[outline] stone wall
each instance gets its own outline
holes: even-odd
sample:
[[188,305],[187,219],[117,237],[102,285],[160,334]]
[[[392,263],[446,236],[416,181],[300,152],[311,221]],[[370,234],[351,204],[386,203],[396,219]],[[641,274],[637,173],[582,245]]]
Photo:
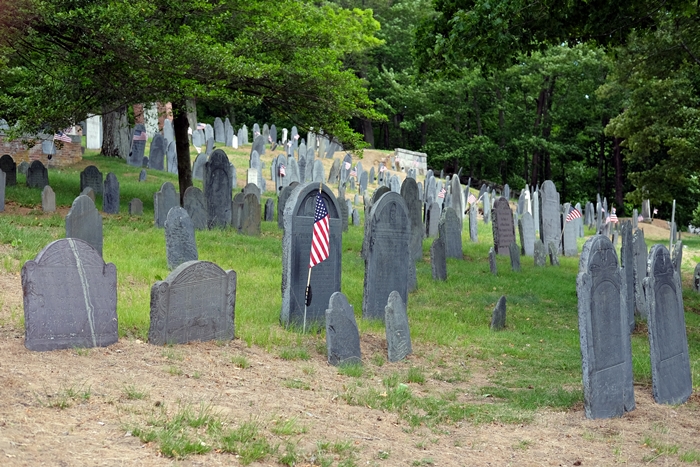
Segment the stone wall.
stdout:
[[397,159],[401,161],[401,170],[404,171],[409,168],[416,168],[420,174],[424,174],[427,169],[427,154],[425,153],[417,152],[399,148],[395,148],[394,159]]
[[41,141],[39,141],[34,146],[29,147],[20,140],[6,140],[5,136],[0,133],[0,155],[9,154],[18,166],[23,161],[30,163],[34,160],[40,160],[46,167],[53,168],[69,166],[81,161],[82,159],[81,136],[71,136],[73,142],[69,143],[61,143],[63,147],[56,146],[55,155],[54,153],[49,161],[48,155],[43,153]]

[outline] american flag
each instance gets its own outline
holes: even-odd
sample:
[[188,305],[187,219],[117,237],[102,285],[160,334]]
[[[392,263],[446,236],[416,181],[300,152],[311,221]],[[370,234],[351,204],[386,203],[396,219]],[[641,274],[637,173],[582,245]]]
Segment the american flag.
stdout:
[[268,136],[268,142],[272,143],[272,139],[271,136]]
[[299,139],[299,135],[297,133],[295,136],[294,134],[294,139],[297,140]]
[[383,172],[386,171],[386,166],[382,165],[381,167],[380,165],[379,172]]
[[644,220],[643,216],[641,215],[638,216],[638,221],[641,222]]
[[653,213],[655,215],[659,214],[658,213],[658,209],[656,208],[654,208]]
[[62,142],[71,143],[72,141],[71,137],[67,135],[61,131],[58,131],[60,132],[54,134],[54,141],[58,140]]
[[570,207],[569,212],[566,218],[566,222],[569,222],[575,219],[583,217],[581,213],[578,209],[574,207]]
[[259,131],[255,131],[254,133],[254,137],[256,137],[260,135],[260,132]]
[[444,198],[446,193],[446,190],[443,186],[437,196],[440,198]]
[[346,162],[345,160],[344,165],[345,170],[349,170],[351,167],[351,163],[347,161]]
[[618,218],[616,214],[616,208],[612,207],[614,208],[611,208],[611,213],[609,217],[610,218],[610,222],[616,223],[618,222]]
[[147,134],[145,131],[139,130],[134,130],[134,134],[132,140],[135,141],[147,141]]
[[316,197],[316,203],[314,224],[311,248],[309,268],[311,268],[328,258],[329,254],[329,245],[330,241],[329,234],[329,229],[330,225],[329,216],[326,206],[319,191]]
[[469,192],[469,193],[467,201],[468,204],[473,204],[478,201],[477,200],[473,193]]
[[350,171],[349,175],[352,176],[358,177],[357,176],[357,170],[358,169],[354,168]]
[[284,164],[281,164],[279,167],[279,175],[281,176],[285,176],[286,174],[286,169]]
[[196,129],[199,130],[205,130],[206,126],[206,124],[202,123],[198,123]]

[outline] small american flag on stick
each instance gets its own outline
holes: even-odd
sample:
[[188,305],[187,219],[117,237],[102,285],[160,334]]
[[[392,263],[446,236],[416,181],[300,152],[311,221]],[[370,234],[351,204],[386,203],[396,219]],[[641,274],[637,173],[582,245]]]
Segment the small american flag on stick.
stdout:
[[320,192],[316,195],[316,202],[312,240],[310,256],[309,268],[311,268],[328,258],[329,252],[330,234],[329,236],[330,225],[329,214]]
[[386,167],[387,166],[384,165],[380,166],[379,171],[379,172],[383,172],[386,171]]
[[67,135],[61,131],[58,131],[60,132],[54,134],[54,141],[58,140],[59,141],[66,143],[68,143],[72,142],[72,139]]
[[351,167],[351,163],[347,161],[346,162],[345,160],[344,165],[345,170],[349,170]]
[[473,193],[469,192],[468,198],[467,199],[467,203],[470,204],[474,204],[477,200]]
[[134,134],[132,140],[135,141],[147,141],[147,134],[145,131],[139,130],[134,130]]
[[446,190],[443,186],[437,196],[440,198],[444,198],[446,193]]
[[206,126],[206,124],[202,123],[198,123],[196,129],[199,130],[205,130]]
[[653,213],[655,215],[659,214],[658,213],[658,209],[656,208],[654,208]]
[[349,174],[351,176],[357,177],[357,170],[356,168],[352,168],[352,169]]
[[644,219],[642,215],[639,215],[638,218],[638,222],[642,222]]
[[616,214],[616,208],[612,207],[614,208],[611,208],[611,213],[609,217],[610,221],[611,222],[616,223],[618,222],[618,218]]
[[279,175],[282,176],[286,176],[286,168],[284,164],[281,164],[279,167]]
[[567,223],[575,219],[583,217],[581,213],[578,209],[574,207],[570,207],[569,209],[569,213],[567,214],[566,221]]

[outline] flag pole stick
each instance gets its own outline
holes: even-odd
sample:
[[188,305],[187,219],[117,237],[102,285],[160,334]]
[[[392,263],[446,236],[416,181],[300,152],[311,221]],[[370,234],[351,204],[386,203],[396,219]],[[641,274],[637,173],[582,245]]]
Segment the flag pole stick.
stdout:
[[[310,286],[310,281],[312,268],[309,266],[307,281],[307,285],[305,291],[306,291],[304,304],[305,304],[304,310],[303,327],[303,333],[307,332],[306,331],[307,310],[308,302],[308,297]],[[319,194],[323,193],[322,192],[322,182],[319,182]]]

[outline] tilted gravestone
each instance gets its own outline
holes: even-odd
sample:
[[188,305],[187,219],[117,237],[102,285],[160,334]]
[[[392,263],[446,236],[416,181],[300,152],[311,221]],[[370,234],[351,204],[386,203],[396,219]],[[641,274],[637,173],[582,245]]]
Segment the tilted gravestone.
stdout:
[[469,209],[469,224],[470,242],[478,242],[478,224],[477,213],[478,209],[476,205],[472,205]]
[[29,166],[26,176],[26,183],[27,187],[34,188],[39,188],[43,189],[44,186],[49,185],[48,172],[47,168],[43,164],[40,160],[34,160]]
[[652,381],[652,392],[656,403],[673,404],[685,403],[693,391],[682,296],[681,280],[665,246],[657,243],[650,250],[647,269],[647,276],[644,280],[644,288],[647,299],[648,321],[648,330],[651,359]]
[[634,330],[635,324],[635,296],[634,273],[634,260],[632,228],[630,221],[623,221],[621,228],[621,235],[622,239],[620,253],[620,263],[622,279],[625,283],[626,297],[625,305],[627,309],[627,314],[630,333]]
[[512,242],[509,248],[509,253],[510,257],[511,267],[514,272],[520,272],[521,269],[520,264],[520,249],[516,243]]
[[186,211],[193,225],[194,229],[199,230],[207,229],[207,216],[206,203],[203,192],[198,187],[190,186],[185,191],[183,198],[183,207]]
[[216,228],[223,228],[231,225],[231,213],[232,189],[230,175],[230,163],[224,151],[217,149],[211,155],[204,168],[204,175],[203,190],[206,202],[207,214],[207,226],[209,229]]
[[488,256],[489,262],[490,271],[493,275],[497,276],[497,262],[496,253],[493,247],[491,247],[489,251],[489,258]]
[[154,193],[154,220],[156,228],[163,228],[168,213],[171,208],[176,206],[180,206],[179,200],[179,196],[171,182],[164,182],[158,192]]
[[55,194],[52,188],[48,185],[43,188],[42,194],[42,208],[43,212],[55,212],[56,210]]
[[104,184],[103,201],[103,212],[110,214],[118,214],[120,206],[120,189],[119,182],[113,172],[108,173]]
[[299,186],[299,183],[295,182],[283,188],[279,193],[277,207],[278,221],[278,226],[280,229],[284,229],[284,210],[287,202],[292,193],[297,186]]
[[129,203],[129,215],[132,216],[139,216],[143,215],[143,204],[141,200],[137,198],[133,198]]
[[521,247],[521,253],[526,256],[534,256],[535,235],[533,219],[529,212],[525,212],[518,221],[519,232]]
[[162,171],[164,170],[164,162],[166,151],[166,142],[162,135],[157,132],[153,137],[149,150],[148,165],[149,168]]
[[515,242],[515,236],[513,214],[506,198],[501,196],[495,201],[492,214],[493,218],[492,226],[494,242],[494,248],[497,254],[502,255],[509,255],[509,248],[511,243]]
[[66,238],[75,238],[83,240],[89,244],[102,256],[103,244],[103,220],[92,199],[84,195],[79,195],[73,202],[70,210],[65,218],[66,234]]
[[[285,326],[293,325],[302,327],[304,320],[307,278],[308,278],[316,202],[319,186],[316,182],[302,185],[293,191],[286,204],[283,215],[284,219],[283,251],[282,256],[282,307],[280,321]],[[311,268],[311,283],[312,295],[310,303],[306,309],[306,320],[307,326],[313,323],[322,324],[325,319],[325,312],[332,293],[340,291],[342,258],[342,227],[339,204],[330,188],[323,184],[321,194],[329,215],[329,257]]]
[[551,242],[556,246],[558,253],[561,243],[561,229],[560,200],[559,195],[554,184],[551,180],[546,180],[542,185],[540,192],[540,210],[539,214],[541,219],[540,234],[540,238],[546,246]]
[[446,254],[444,240],[437,238],[432,241],[430,252],[432,274],[433,280],[441,280],[443,281],[447,279],[447,275]]
[[506,295],[500,297],[492,313],[492,317],[490,327],[492,331],[500,330],[505,329],[506,325]]
[[264,220],[267,222],[272,222],[274,221],[274,217],[275,205],[274,200],[271,198],[267,198],[265,203],[264,212]]
[[105,264],[100,254],[86,242],[75,238],[64,238],[50,243],[32,260],[26,262],[22,268],[22,285],[24,296],[25,345],[28,350],[45,351],[60,349],[100,347],[110,345],[118,341],[117,294],[116,266],[111,263]]
[[350,364],[361,364],[361,359],[360,340],[359,333],[352,305],[349,304],[345,295],[340,292],[336,292],[331,295],[328,306],[325,312],[325,318],[327,353],[328,363],[335,366],[340,366]]
[[583,379],[584,407],[587,418],[603,418],[618,417],[635,408],[633,386],[631,345],[626,306],[626,296],[625,285],[622,279],[615,250],[609,239],[601,235],[595,235],[585,243],[582,251],[577,279],[578,310]]
[[422,243],[424,232],[424,228],[422,220],[422,203],[418,195],[418,186],[414,179],[408,178],[401,184],[400,193],[403,198],[407,207],[411,224],[411,238],[409,246],[411,257],[415,262],[422,258]]
[[236,229],[240,229],[243,215],[243,203],[245,196],[244,192],[239,192],[234,195],[231,205],[231,226]]
[[544,267],[546,264],[547,255],[545,247],[541,240],[535,239],[534,248],[534,265],[537,267]]
[[366,227],[365,234],[366,239],[364,288],[363,301],[363,317],[369,319],[383,319],[385,306],[389,295],[392,291],[397,291],[406,304],[408,293],[408,272],[409,266],[412,262],[408,249],[411,235],[411,228],[408,210],[402,197],[397,193],[389,191],[382,195],[372,206],[369,213],[369,221]]
[[0,170],[6,173],[6,186],[12,186],[16,185],[17,166],[13,159],[10,155],[6,154],[0,157]]
[[91,187],[87,187],[79,194],[87,196],[95,203],[96,199],[94,191]]
[[169,212],[165,224],[165,240],[167,264],[169,269],[173,270],[183,263],[189,261],[198,260],[198,254],[193,224],[186,210],[176,205]]
[[388,352],[388,360],[391,362],[401,361],[407,356],[412,353],[411,339],[406,307],[405,303],[398,291],[392,291],[389,295],[385,308],[384,317],[386,335]]
[[551,266],[559,266],[560,264],[558,257],[558,253],[559,249],[553,242],[550,242],[548,246],[549,257]]
[[242,212],[241,215],[239,233],[251,236],[259,236],[261,232],[261,210],[260,203],[257,196],[251,192],[244,195]]
[[128,165],[135,167],[142,167],[147,141],[147,135],[145,125],[141,124],[136,124],[133,131],[131,133],[131,146],[127,161]]
[[193,164],[192,171],[192,179],[203,180],[204,174],[204,167],[207,161],[208,155],[202,152],[198,154]]
[[443,239],[445,243],[447,257],[463,259],[461,229],[461,221],[452,207],[446,207],[442,213],[439,223],[438,229],[439,233],[439,237]]
[[225,271],[216,264],[206,261],[189,261],[183,263],[170,273],[165,280],[156,282],[151,289],[150,324],[148,336],[149,343],[157,345],[182,344],[193,341],[224,341],[234,339],[235,330],[236,272],[232,270]]

